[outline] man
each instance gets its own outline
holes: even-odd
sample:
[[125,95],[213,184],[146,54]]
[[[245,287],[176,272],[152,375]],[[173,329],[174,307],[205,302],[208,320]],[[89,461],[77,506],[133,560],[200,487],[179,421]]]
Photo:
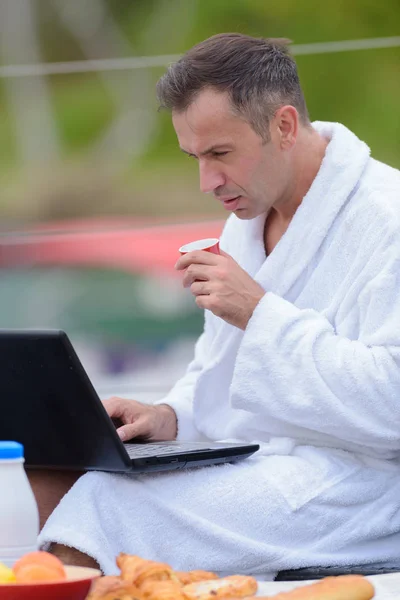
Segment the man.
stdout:
[[[196,251],[179,258],[175,268],[183,272],[183,281],[205,313],[205,326],[186,374],[158,406],[144,406],[137,402],[113,397],[105,403],[109,416],[123,420],[118,432],[123,440],[142,435],[149,440],[217,440],[236,439],[261,443],[261,451],[239,464],[136,477],[97,473],[84,474],[64,497],[42,530],[40,542],[68,562],[89,563],[94,558],[107,574],[115,571],[114,558],[120,550],[167,562],[180,569],[202,568],[223,572],[243,572],[259,574],[303,566],[359,564],[398,558],[400,543],[400,173],[370,158],[367,146],[341,124],[310,123],[295,65],[282,40],[257,39],[237,34],[223,34],[202,42],[171,67],[158,83],[159,103],[170,110],[181,150],[198,162],[202,192],[211,193],[231,213],[221,239],[222,255]],[[50,502],[50,509],[71,483],[63,481]],[[43,503],[43,480],[34,483]],[[54,479],[48,495],[60,480]]]

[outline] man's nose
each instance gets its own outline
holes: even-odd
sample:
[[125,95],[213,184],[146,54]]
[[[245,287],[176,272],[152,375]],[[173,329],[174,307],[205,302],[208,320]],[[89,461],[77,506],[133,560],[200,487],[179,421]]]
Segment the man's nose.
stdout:
[[218,165],[214,165],[204,162],[199,162],[200,189],[204,193],[208,193],[212,192],[219,187],[225,185],[225,178]]

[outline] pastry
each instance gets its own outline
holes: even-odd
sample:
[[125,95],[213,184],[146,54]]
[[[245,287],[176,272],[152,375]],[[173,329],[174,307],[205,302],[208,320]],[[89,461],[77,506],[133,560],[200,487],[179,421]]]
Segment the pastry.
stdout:
[[205,580],[209,580],[218,579],[218,576],[214,573],[206,571],[200,570],[192,570],[194,571],[185,572],[175,571],[175,574],[179,580],[183,585],[187,585],[193,583]]
[[176,580],[176,578],[170,566],[166,564],[144,559],[137,556],[120,553],[117,559],[117,564],[121,571],[121,579],[129,582],[140,588],[141,584],[147,580],[162,581],[171,579]]
[[142,583],[140,590],[143,594],[145,600],[186,600],[182,592],[183,588],[182,584],[177,580],[156,581],[152,580],[147,580]]
[[374,589],[371,583],[364,577],[360,575],[345,575],[336,577],[329,577],[307,586],[301,587],[289,592],[281,593],[272,597],[259,597],[253,600],[371,600],[374,596]]
[[188,600],[229,600],[235,598],[244,598],[252,595],[256,593],[258,587],[257,582],[254,578],[249,576],[234,575],[224,578],[197,582],[184,586],[183,591],[184,597]]
[[144,600],[144,597],[140,590],[127,582],[122,581],[119,577],[109,576],[105,576],[95,580],[93,584],[87,600]]

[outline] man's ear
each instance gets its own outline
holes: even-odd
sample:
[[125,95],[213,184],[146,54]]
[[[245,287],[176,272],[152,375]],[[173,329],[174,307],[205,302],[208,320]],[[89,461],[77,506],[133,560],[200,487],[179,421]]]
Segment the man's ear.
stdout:
[[295,145],[298,133],[299,121],[299,116],[296,108],[290,105],[285,105],[276,111],[275,117],[276,127],[279,135],[281,150],[289,150]]

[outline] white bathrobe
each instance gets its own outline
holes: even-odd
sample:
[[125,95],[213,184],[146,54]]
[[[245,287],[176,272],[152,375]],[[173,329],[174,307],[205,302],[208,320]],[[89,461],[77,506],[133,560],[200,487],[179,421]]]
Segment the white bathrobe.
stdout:
[[106,573],[115,573],[114,559],[119,550],[165,561],[180,569],[202,568],[225,572],[241,572],[261,575],[283,569],[315,565],[341,565],[393,560],[400,557],[400,173],[370,158],[368,147],[343,125],[318,122],[313,126],[330,141],[319,172],[285,233],[269,257],[264,256],[263,231],[265,215],[245,222],[233,216],[228,219],[220,244],[266,291],[244,332],[206,311],[205,329],[196,346],[195,357],[184,376],[165,399],[178,415],[178,439],[244,440],[261,443],[261,450],[250,459],[236,464],[133,477],[93,472],[82,477],[58,506],[39,537],[44,547],[50,540],[76,547],[97,559]]

